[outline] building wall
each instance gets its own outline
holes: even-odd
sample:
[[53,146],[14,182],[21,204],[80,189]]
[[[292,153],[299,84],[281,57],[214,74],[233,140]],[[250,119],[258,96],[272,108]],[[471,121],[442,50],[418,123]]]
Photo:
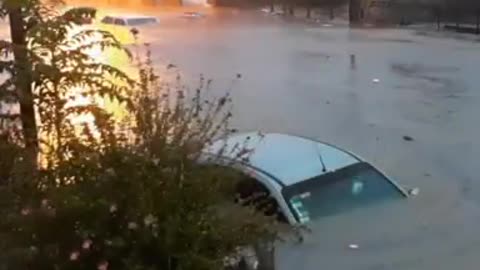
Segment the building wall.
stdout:
[[188,6],[195,5],[203,6],[207,4],[207,0],[182,0],[182,5]]
[[164,5],[166,6],[179,5],[181,0],[65,0],[66,4],[76,5],[83,6],[100,6],[123,7],[138,7],[159,6]]

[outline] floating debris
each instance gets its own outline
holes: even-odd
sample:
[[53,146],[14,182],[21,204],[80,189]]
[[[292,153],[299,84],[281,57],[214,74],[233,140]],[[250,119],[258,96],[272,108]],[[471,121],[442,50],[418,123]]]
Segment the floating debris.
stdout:
[[405,135],[404,137],[403,135],[403,140],[408,141],[413,141],[414,140],[411,136]]
[[351,69],[355,69],[356,67],[356,56],[355,54],[351,54],[350,57],[350,63]]
[[347,247],[349,247],[349,249],[355,249],[353,250],[358,249],[359,249],[359,245],[355,244],[351,244]]
[[409,194],[412,196],[418,196],[420,192],[420,190],[417,186],[416,188],[413,188],[409,190]]

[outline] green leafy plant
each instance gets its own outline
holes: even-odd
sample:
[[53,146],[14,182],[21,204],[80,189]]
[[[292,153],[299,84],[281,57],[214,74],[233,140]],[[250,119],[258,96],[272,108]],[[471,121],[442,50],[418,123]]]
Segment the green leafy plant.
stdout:
[[201,154],[201,149],[211,143],[213,139],[229,135],[232,131],[227,127],[231,114],[228,109],[230,102],[228,95],[211,101],[202,97],[203,88],[196,89],[191,97],[187,98],[188,89],[169,88],[168,84],[160,84],[148,61],[140,70],[139,90],[132,97],[134,121],[125,124],[123,133],[115,133],[108,137],[109,142],[87,147],[73,148],[77,152],[70,157],[59,162],[54,168],[43,171],[32,180],[37,184],[26,186],[10,185],[6,194],[18,200],[11,200],[2,225],[10,243],[8,250],[14,251],[7,260],[14,269],[27,269],[29,265],[35,265],[35,269],[51,269],[54,265],[62,269],[194,269],[223,269],[224,259],[236,252],[239,247],[253,245],[259,241],[276,237],[277,229],[274,221],[252,209],[233,204],[235,185],[242,176],[227,168],[201,164],[197,161]]
[[[18,57],[1,61],[1,67],[13,75],[0,87],[0,92],[15,102],[22,103],[19,88],[25,75],[33,83],[32,96],[39,125],[38,134],[43,146],[39,148],[46,162],[32,171],[21,111],[17,121],[23,136],[15,137],[14,128],[7,128],[8,141],[2,148],[11,151],[11,156],[0,156],[3,179],[7,179],[0,188],[0,249],[0,269],[126,269],[223,269],[225,260],[237,252],[239,248],[254,245],[260,241],[276,239],[279,229],[273,219],[260,214],[253,208],[239,206],[233,202],[236,182],[243,176],[227,168],[198,162],[204,148],[216,140],[230,135],[235,131],[229,128],[231,99],[228,94],[218,98],[205,97],[211,82],[201,77],[198,89],[192,90],[182,85],[180,77],[174,83],[163,80],[155,73],[148,53],[145,59],[136,59],[140,78],[132,80],[113,67],[94,61],[86,50],[94,46],[121,48],[113,36],[105,32],[82,31],[72,36],[69,29],[80,22],[82,16],[91,16],[91,10],[74,10],[64,15],[55,16],[46,11],[34,18],[39,18],[28,30],[28,45],[21,47],[26,57],[20,63]],[[128,117],[119,121],[100,104],[106,99],[117,101],[128,113]],[[74,117],[87,114],[93,116],[93,126],[75,123]],[[86,104],[71,104],[72,92],[88,99]],[[13,52],[19,45],[3,42],[3,52]],[[83,39],[93,35],[100,38],[86,44]]]
[[[29,146],[28,141],[34,141],[34,144],[43,148],[44,160],[51,167],[57,161],[71,155],[69,140],[73,137],[75,120],[88,116],[95,127],[90,126],[90,133],[99,123],[107,125],[105,108],[98,104],[107,98],[128,105],[128,95],[135,82],[121,71],[114,67],[95,60],[89,52],[94,48],[101,50],[106,48],[121,50],[128,54],[114,36],[104,31],[82,28],[83,18],[95,16],[95,10],[86,8],[71,9],[64,14],[57,14],[54,9],[41,5],[36,1],[27,1],[19,3],[5,3],[3,8],[10,16],[19,10],[22,24],[28,27],[21,43],[2,41],[0,49],[4,58],[0,63],[0,71],[9,73],[10,77],[4,81],[0,87],[2,106],[11,106],[20,105],[18,112],[4,115],[3,121],[16,121],[23,132],[24,145]],[[34,129],[35,134],[29,134],[28,128]],[[101,138],[105,138],[106,134],[100,131]],[[12,27],[12,36],[17,32]],[[102,127],[101,131],[108,130]]]

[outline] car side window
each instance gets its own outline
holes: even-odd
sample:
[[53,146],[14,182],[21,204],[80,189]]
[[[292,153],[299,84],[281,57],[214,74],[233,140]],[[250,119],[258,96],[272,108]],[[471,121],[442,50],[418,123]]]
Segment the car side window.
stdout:
[[287,219],[283,213],[276,200],[271,194],[269,190],[260,182],[250,177],[246,177],[239,182],[236,187],[236,191],[235,202],[244,206],[254,207],[260,212],[268,216],[276,216],[277,220],[281,222],[288,223]]

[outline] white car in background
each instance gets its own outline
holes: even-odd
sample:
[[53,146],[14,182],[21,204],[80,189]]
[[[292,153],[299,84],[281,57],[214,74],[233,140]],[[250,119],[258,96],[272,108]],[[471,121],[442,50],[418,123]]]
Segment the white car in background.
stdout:
[[158,37],[154,32],[159,25],[160,21],[157,17],[144,15],[128,14],[119,14],[115,15],[106,15],[99,20],[98,26],[101,30],[105,30],[113,34],[122,44],[127,45],[137,42],[144,43],[148,43]]
[[104,24],[108,24],[112,25],[132,27],[138,27],[158,24],[159,22],[158,18],[152,16],[138,15],[113,15],[109,16],[106,16],[102,18],[100,22]]

